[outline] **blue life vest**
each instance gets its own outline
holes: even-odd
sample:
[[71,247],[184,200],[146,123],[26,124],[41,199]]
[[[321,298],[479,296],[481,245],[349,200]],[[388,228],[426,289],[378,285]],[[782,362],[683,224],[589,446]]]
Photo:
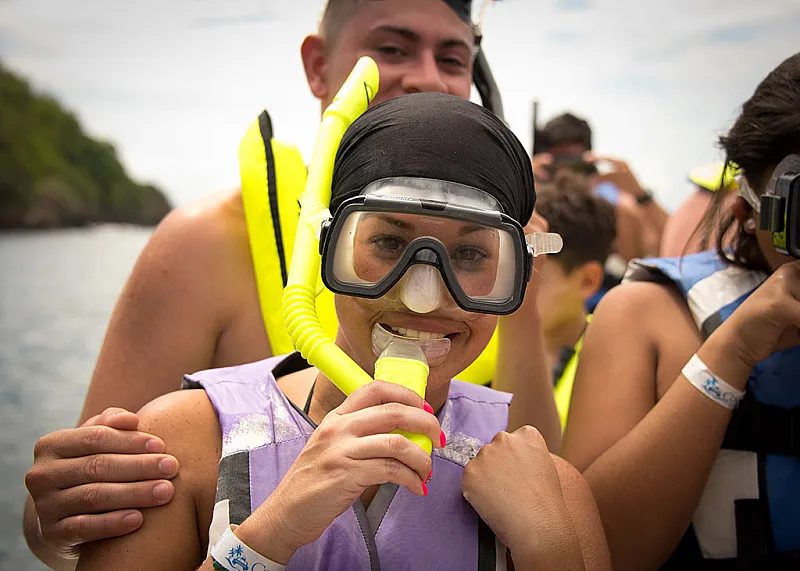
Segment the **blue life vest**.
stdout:
[[[724,441],[693,519],[692,527],[665,568],[707,568],[699,562],[705,561],[710,569],[800,569],[800,346],[785,351],[774,353],[754,368],[747,383],[745,399],[734,412]],[[715,252],[709,251],[677,258],[639,260],[631,263],[625,281],[651,281],[674,284],[686,300],[690,311],[704,339],[710,336],[767,277],[764,273],[742,269],[723,262]]]

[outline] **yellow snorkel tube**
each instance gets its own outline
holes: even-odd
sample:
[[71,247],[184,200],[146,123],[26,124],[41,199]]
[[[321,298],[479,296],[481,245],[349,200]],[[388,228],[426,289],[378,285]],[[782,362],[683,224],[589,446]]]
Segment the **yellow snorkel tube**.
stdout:
[[[346,129],[366,110],[379,88],[379,72],[376,64],[370,57],[361,57],[345,82],[324,113],[315,146],[304,192],[300,197],[301,210],[287,283],[283,293],[282,308],[286,329],[295,347],[308,362],[316,367],[347,395],[374,379],[359,366],[326,335],[318,319],[315,302],[321,262],[319,247],[319,231],[321,223],[330,216],[329,209],[333,169],[336,152]],[[376,377],[407,386],[424,398],[429,368],[421,350],[410,342],[401,346],[390,345],[376,362]],[[403,433],[430,454],[432,447],[431,441],[423,435]]]

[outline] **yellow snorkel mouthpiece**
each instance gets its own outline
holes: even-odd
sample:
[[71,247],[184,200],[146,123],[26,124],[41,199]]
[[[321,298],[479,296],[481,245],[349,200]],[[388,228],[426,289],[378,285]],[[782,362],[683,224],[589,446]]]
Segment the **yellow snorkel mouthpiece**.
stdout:
[[[330,217],[329,209],[333,169],[336,153],[345,131],[366,110],[379,88],[379,75],[377,64],[370,57],[361,57],[323,115],[309,170],[305,190],[300,198],[301,210],[288,277],[282,304],[285,326],[294,346],[309,363],[316,367],[348,396],[361,386],[373,381],[372,377],[360,367],[325,334],[316,312],[316,295],[321,262],[319,250],[319,231],[321,223]],[[405,385],[424,397],[429,367],[422,352],[417,346],[418,354],[407,347],[395,347],[394,343],[385,350],[376,363],[376,378]],[[432,448],[431,441],[422,434],[406,435],[430,454]]]

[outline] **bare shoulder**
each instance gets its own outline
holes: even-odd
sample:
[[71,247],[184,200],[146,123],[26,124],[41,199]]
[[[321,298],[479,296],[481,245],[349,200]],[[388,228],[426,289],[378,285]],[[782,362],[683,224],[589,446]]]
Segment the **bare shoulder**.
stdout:
[[661,319],[670,318],[677,319],[685,314],[686,303],[673,285],[648,282],[628,282],[615,287],[603,296],[595,311],[591,326],[596,328],[596,322],[623,326],[625,330],[644,331],[653,329],[653,325],[662,329],[666,325],[649,318],[657,316]]
[[140,419],[139,430],[163,438],[167,453],[175,455],[181,463],[181,472],[187,464],[207,465],[210,461],[215,468],[221,453],[221,432],[216,414],[206,392],[199,389],[178,391],[166,394],[148,403],[137,413]]
[[[194,203],[175,208],[157,227],[138,259],[124,292],[126,302],[145,306],[138,309],[149,309],[156,313],[167,308],[174,314],[182,311],[190,314],[204,308],[204,319],[213,321],[218,330],[225,329],[240,311],[241,298],[250,294],[254,281],[247,231],[240,190],[210,196]],[[184,314],[170,317],[178,321],[184,321]]]
[[[222,451],[222,437],[218,419],[205,390],[193,389],[169,393],[145,405],[138,413],[140,420],[139,429],[162,438],[165,444],[166,452],[176,457],[180,466],[179,473],[173,480],[177,492],[194,505],[199,530],[207,530],[210,526],[214,503],[219,463]],[[208,537],[202,536],[200,541],[205,542]]]
[[195,202],[174,209],[162,222],[154,233],[148,246],[151,255],[156,257],[170,267],[180,267],[189,263],[204,261],[224,260],[230,254],[235,254],[241,250],[241,246],[247,244],[247,232],[240,190],[236,190],[209,196]]
[[[658,362],[664,353],[685,352],[684,347],[694,347],[699,340],[699,334],[685,299],[674,285],[649,282],[628,282],[611,289],[602,299],[595,310],[592,322],[588,329],[587,340],[590,336],[601,339],[604,346],[609,347],[613,340],[618,340],[623,346],[647,344],[653,352],[659,355]],[[613,339],[603,338],[613,333]]]

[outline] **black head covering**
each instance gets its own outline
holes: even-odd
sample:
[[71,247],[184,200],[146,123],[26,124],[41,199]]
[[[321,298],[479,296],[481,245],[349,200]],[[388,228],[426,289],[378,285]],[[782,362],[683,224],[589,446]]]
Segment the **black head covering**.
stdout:
[[468,24],[471,23],[471,6],[472,0],[442,0],[451,7],[461,20]]
[[336,156],[332,182],[331,212],[335,211],[343,201],[360,193],[370,182],[389,177],[420,177],[460,183],[483,190],[496,198],[506,213],[523,225],[529,221],[535,202],[534,182],[530,159],[520,141],[494,114],[480,106],[459,97],[440,93],[415,93],[388,100],[369,109],[351,125],[344,135]]

